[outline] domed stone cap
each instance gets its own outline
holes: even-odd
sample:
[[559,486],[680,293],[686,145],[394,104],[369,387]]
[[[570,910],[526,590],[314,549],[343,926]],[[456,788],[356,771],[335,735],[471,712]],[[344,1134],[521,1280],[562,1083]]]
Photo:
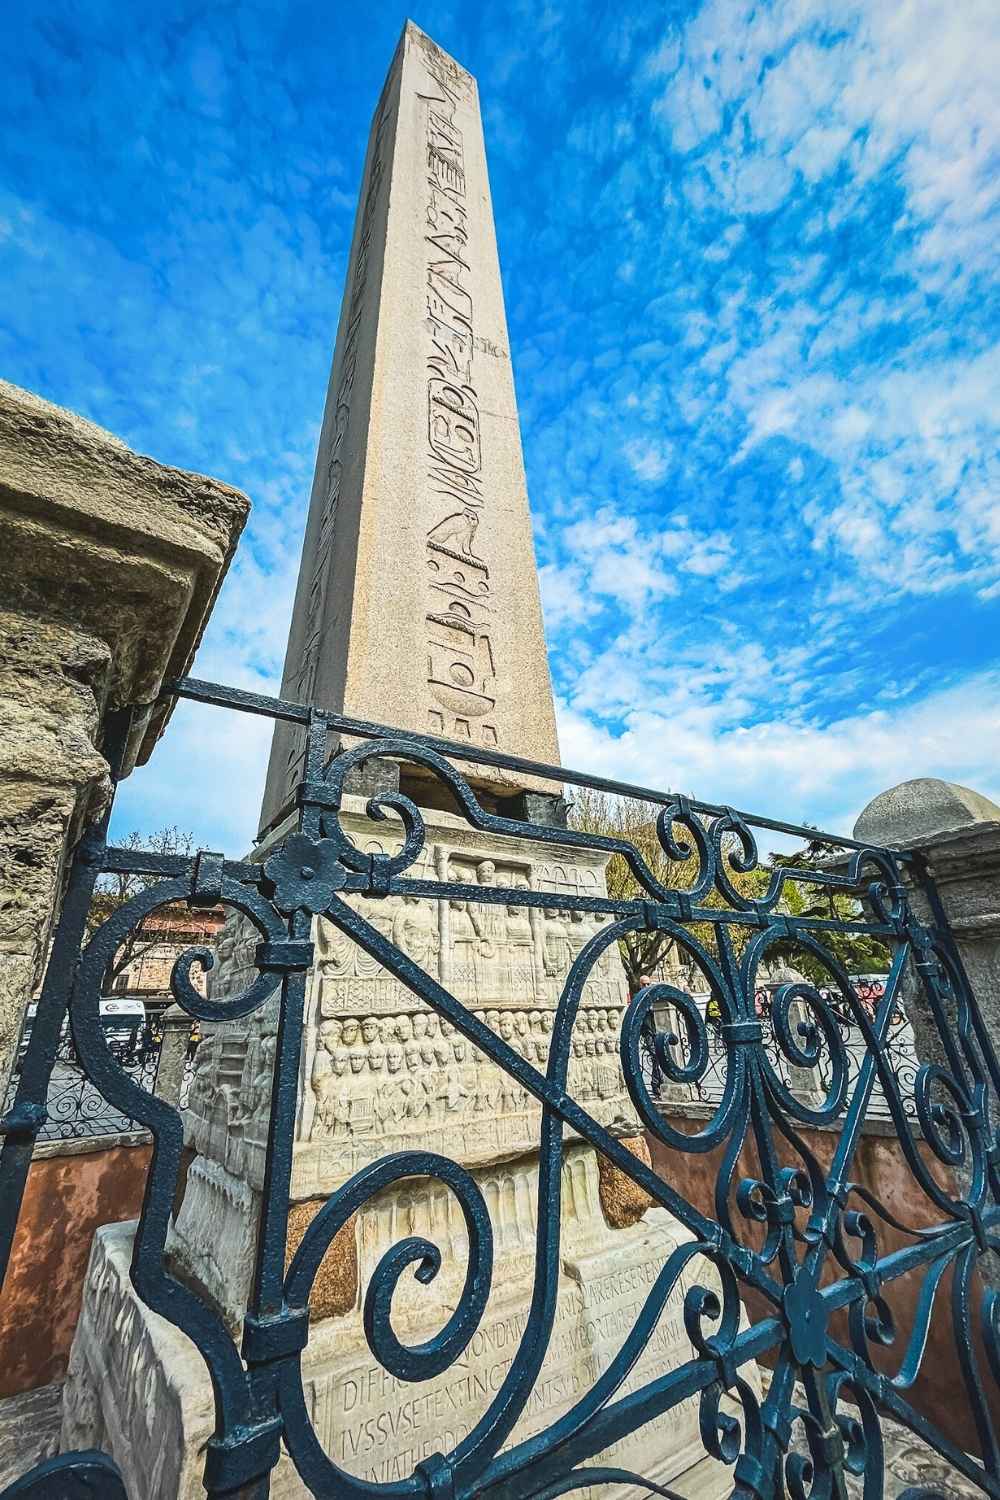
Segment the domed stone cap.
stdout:
[[771,985],[782,986],[808,983],[806,976],[800,971],[791,966],[786,960],[780,959],[774,964],[768,968],[764,982]]
[[874,798],[861,813],[854,827],[854,838],[865,843],[890,847],[904,847],[926,843],[941,835],[985,823],[1000,822],[1000,806],[984,796],[968,788],[933,778],[917,778],[900,784]]

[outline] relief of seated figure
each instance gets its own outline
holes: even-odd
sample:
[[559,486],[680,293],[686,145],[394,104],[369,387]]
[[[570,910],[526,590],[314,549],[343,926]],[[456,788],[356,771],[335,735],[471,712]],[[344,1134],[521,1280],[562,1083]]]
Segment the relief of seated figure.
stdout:
[[392,942],[426,972],[436,977],[438,972],[438,956],[440,948],[437,913],[428,902],[412,896],[404,896],[392,924]]

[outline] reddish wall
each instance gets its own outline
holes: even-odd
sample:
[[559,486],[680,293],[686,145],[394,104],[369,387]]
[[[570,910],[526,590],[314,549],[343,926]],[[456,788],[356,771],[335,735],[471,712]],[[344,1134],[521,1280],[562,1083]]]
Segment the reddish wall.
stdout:
[[[946,1412],[949,1434],[971,1452],[980,1449],[955,1349],[950,1320],[950,1271],[939,1288],[921,1372],[912,1388],[900,1393],[937,1425]],[[867,1188],[900,1222],[918,1228],[940,1222],[940,1213],[915,1181],[894,1135],[865,1134],[851,1168],[851,1180]],[[715,1219],[714,1186],[722,1155],[721,1148],[704,1154],[677,1153],[648,1135],[654,1168],[706,1216]],[[890,1377],[900,1366],[921,1283],[913,1272],[883,1287],[883,1295],[894,1315],[897,1333],[894,1345],[875,1349],[874,1363]],[[837,1133],[798,1126],[799,1134],[824,1169],[828,1168],[839,1138]],[[879,1256],[914,1243],[913,1237],[892,1228],[870,1213],[877,1230]],[[761,1177],[753,1144],[746,1144],[734,1176],[734,1188],[742,1177]],[[984,1388],[991,1393],[995,1421],[1000,1420],[1000,1403],[983,1351],[979,1346],[979,1370]],[[955,1193],[948,1170],[919,1142],[921,1153],[935,1179]],[[752,1322],[774,1313],[773,1306],[758,1294],[748,1291],[745,1298]],[[784,1165],[801,1165],[801,1159],[775,1134],[775,1146]],[[832,1326],[834,1337],[850,1348],[845,1317],[837,1313]],[[669,1123],[686,1133],[697,1131],[704,1121],[674,1116]],[[823,1280],[828,1282],[843,1274],[838,1263],[828,1254]],[[748,1226],[745,1243],[761,1243],[758,1226]],[[868,1212],[865,1202],[853,1196],[850,1206]],[[740,1220],[731,1196],[734,1227]],[[975,1306],[982,1289],[974,1281]],[[855,1241],[848,1249],[856,1253],[860,1247]]]
[[0,1298],[0,1398],[46,1384],[65,1375],[70,1348],[81,1305],[83,1281],[94,1231],[101,1224],[138,1217],[152,1148],[148,1145],[126,1146],[34,1160],[29,1173],[7,1276]]
[[[151,1148],[140,1144],[35,1160],[30,1171],[6,1283],[0,1298],[0,1398],[60,1379],[65,1373],[81,1301],[82,1287],[93,1234],[100,1224],[137,1217],[141,1205]],[[948,1278],[939,1291],[922,1372],[908,1398],[937,1423],[945,1411],[954,1437],[970,1450],[979,1451],[950,1330]],[[853,1180],[869,1188],[901,1221],[918,1227],[938,1221],[936,1211],[919,1190],[893,1137],[865,1135],[854,1163]],[[649,1138],[654,1167],[707,1216],[714,1218],[713,1191],[721,1153],[680,1154]],[[918,1279],[908,1275],[884,1290],[901,1331],[910,1327]],[[801,1130],[804,1141],[826,1168],[838,1139],[831,1131]],[[913,1241],[886,1225],[878,1226],[881,1255]],[[891,1375],[899,1363],[898,1345],[876,1352],[878,1365]],[[759,1176],[755,1154],[749,1145],[741,1157],[737,1176]],[[754,1320],[771,1312],[769,1304],[749,1293],[748,1308]],[[701,1122],[675,1117],[670,1123],[689,1133]],[[945,1169],[923,1152],[938,1180],[946,1180]],[[980,1351],[980,1369],[986,1389],[991,1389],[988,1367]],[[797,1160],[789,1151],[785,1159],[790,1165]],[[1000,1401],[994,1417],[1000,1421]]]

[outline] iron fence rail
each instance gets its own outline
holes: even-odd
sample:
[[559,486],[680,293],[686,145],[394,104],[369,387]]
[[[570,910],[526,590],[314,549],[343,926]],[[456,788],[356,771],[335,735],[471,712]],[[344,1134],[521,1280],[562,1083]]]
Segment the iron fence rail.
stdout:
[[[67,1031],[59,1038],[45,1102],[46,1117],[34,1137],[40,1143],[112,1137],[144,1128],[141,1123],[124,1115],[104,1098],[88,1077],[79,1057],[71,1034]],[[155,1092],[161,1056],[162,1035],[144,1037],[142,1029],[137,1027],[129,1030],[112,1032],[108,1040],[109,1051],[121,1070],[139,1088],[148,1093]],[[194,1070],[194,1053],[192,1049],[185,1060],[178,1102],[181,1108],[186,1107]],[[8,1114],[14,1106],[18,1087],[18,1067],[9,1081],[3,1113]]]
[[[480,745],[415,733],[309,706],[187,677],[165,684],[164,695],[265,716],[309,728],[322,725],[329,734],[369,741],[374,744],[398,738],[453,760],[517,772],[521,776],[548,781],[558,785],[582,786],[641,802],[672,807],[678,804],[711,819],[726,818],[740,824],[858,851],[869,847],[851,837],[825,833],[812,826],[788,822],[652,788],[487,749]],[[908,853],[896,851],[895,857],[903,866],[912,858]]]
[[[130,1271],[138,1296],[191,1339],[211,1372],[217,1418],[204,1469],[208,1495],[263,1500],[282,1443],[312,1493],[356,1500],[517,1500],[627,1483],[667,1492],[600,1459],[607,1448],[688,1399],[697,1400],[704,1451],[730,1467],[736,1500],[844,1496],[848,1474],[863,1475],[866,1500],[882,1495],[880,1417],[901,1421],[986,1493],[1000,1497],[1000,1452],[991,1405],[1000,1373],[1000,1298],[975,1280],[978,1263],[1000,1249],[1000,1141],[989,1117],[1000,1068],[927,873],[913,858],[829,836],[846,853],[843,867],[762,867],[753,828],[817,839],[814,829],[188,680],[172,685],[179,697],[301,724],[307,751],[293,800],[295,828],[263,863],[136,853],[107,846],[107,821],[85,839],[75,859],[28,1055],[2,1128],[6,1139],[0,1165],[0,1267],[5,1265],[32,1144],[40,1130],[66,1008],[86,1076],[115,1109],[147,1126],[157,1141]],[[468,1222],[469,1266],[464,1291],[434,1340],[410,1347],[392,1329],[391,1295],[415,1242],[401,1241],[373,1272],[366,1295],[365,1337],[376,1364],[400,1382],[419,1382],[461,1360],[481,1322],[493,1264],[493,1224],[468,1169],[428,1150],[394,1153],[359,1171],[325,1201],[286,1268],[290,1174],[313,918],[320,915],[540,1103],[536,1250],[531,1311],[503,1380],[469,1433],[395,1483],[361,1481],[321,1448],[304,1397],[301,1368],[313,1279],[335,1232],[387,1185],[413,1177],[434,1178],[456,1197]],[[211,1023],[250,1015],[279,988],[266,1164],[252,1289],[239,1348],[215,1308],[171,1274],[163,1254],[184,1143],[179,1111],[140,1087],[109,1049],[98,1019],[102,977],[125,935],[159,906],[182,903],[238,911],[258,932],[252,982],[229,1000],[202,997],[190,980],[198,949],[177,959],[171,991],[190,1016]],[[561,1165],[567,1131],[592,1145],[689,1233],[660,1268],[615,1356],[564,1414],[510,1446],[552,1339],[560,1265]],[[547,1059],[525,1057],[345,899],[407,897],[534,909],[558,905],[605,918],[574,958],[558,998]],[[401,831],[394,853],[361,850],[340,819],[347,780],[366,761],[404,763],[437,782],[468,825],[492,836],[622,855],[635,882],[629,898],[486,886],[413,873],[427,837],[421,809],[400,790],[371,798],[367,815]],[[667,932],[718,1006],[718,1039],[690,995],[670,983],[649,984],[630,1000],[616,1041],[628,1092],[645,1130],[679,1165],[659,1176],[574,1097],[568,1068],[583,989],[603,953],[631,932]],[[455,763],[476,761],[564,785],[584,785],[658,804],[658,844],[684,888],[663,882],[627,840],[490,813]],[[948,1296],[964,1399],[979,1431],[982,1457],[973,1458],[910,1400],[936,1298]],[[887,1104],[906,1166],[934,1222],[911,1231],[867,1188],[860,1197],[851,1170],[878,1088]],[[946,1061],[917,1067],[907,1108],[890,1052],[905,971],[914,976]],[[628,1380],[672,1292],[681,1285],[689,1359],[635,1384]],[[721,1072],[721,1096],[693,1134],[673,1127],[652,1095],[648,1056],[668,1085],[701,1087],[711,1067]],[[831,945],[874,935],[893,953],[883,997],[869,1011]],[[139,870],[157,878],[82,944],[90,893],[98,870]],[[755,1002],[761,968],[791,943],[829,978],[823,987],[797,980],[775,990],[765,1028]],[[800,881],[857,902],[844,916],[793,915],[784,897]],[[716,1151],[713,1213],[690,1200],[684,1159]],[[914,1325],[894,1330],[885,1297],[906,1276],[918,1285]],[[828,1161],[810,1151],[803,1127],[820,1124],[840,1130]],[[775,1372],[763,1397],[748,1379],[753,1362],[769,1357]],[[787,1067],[816,1077],[808,1100],[788,1086]],[[876,1357],[895,1339],[900,1373],[887,1377]],[[842,1027],[844,1015],[865,1046],[852,1061]],[[910,897],[916,881],[933,915],[923,922]],[[330,758],[330,734],[362,740]],[[880,1247],[885,1224],[904,1239],[895,1249]],[[436,1266],[437,1247],[419,1240],[419,1256]],[[757,1165],[747,1177],[737,1167],[749,1150]],[[40,1474],[36,1494],[63,1493]],[[668,1033],[655,1020],[668,1009],[677,1020]],[[81,1483],[95,1459],[75,1456]],[[742,876],[762,876],[751,894]]]
[[[705,1020],[707,1055],[704,1070],[687,1084],[669,1085],[658,1065],[651,1031],[643,1033],[644,1073],[654,1098],[665,1108],[686,1103],[708,1106],[718,1104],[725,1092],[729,1054],[721,1021],[714,1021],[705,1014],[710,996],[704,994],[689,996]],[[792,1095],[806,1102],[824,1098],[833,1080],[834,1055],[823,1048],[812,1068],[798,1068],[782,1049],[780,1039],[770,1020],[770,993],[762,989],[755,995],[755,1011],[762,1027],[760,1045],[772,1069]],[[913,1030],[900,1003],[893,1013],[884,1044],[885,1059],[891,1069],[900,1104],[911,1122],[916,1122],[915,1088],[919,1067]],[[827,1004],[841,1036],[848,1073],[848,1093],[857,1080],[867,1051],[866,1038],[850,1013],[837,1004],[837,996],[827,996]],[[655,1016],[657,1028],[664,1034],[673,1062],[683,1069],[687,1055],[682,1023],[673,1009],[669,1007]],[[892,1123],[892,1107],[880,1083],[874,1084],[868,1106],[867,1119]],[[855,985],[858,1001],[875,1014],[870,995]]]

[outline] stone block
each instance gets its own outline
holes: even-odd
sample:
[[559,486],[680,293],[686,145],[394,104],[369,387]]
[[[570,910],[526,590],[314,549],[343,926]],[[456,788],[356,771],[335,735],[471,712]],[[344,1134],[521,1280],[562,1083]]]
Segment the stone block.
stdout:
[[500,802],[499,810],[504,816],[544,826],[564,829],[568,826],[569,803],[563,796],[540,792],[524,791]]
[[[429,1009],[419,997],[325,918],[314,919],[315,960],[307,982],[306,1025],[291,1193],[297,1201],[327,1194],[362,1166],[389,1152],[421,1146],[457,1156],[470,1167],[512,1158],[537,1148],[541,1108],[536,1099]],[[446,879],[476,886],[552,890],[550,908],[406,898],[346,898],[381,934],[474,1011],[479,1019],[535,1067],[544,1070],[557,1002],[575,957],[607,918],[558,905],[559,897],[604,896],[604,853],[478,832],[457,815],[425,809],[426,845],[411,873],[417,879]],[[224,1164],[233,1177],[259,1190],[263,1183],[276,1013],[271,1003],[245,1020],[205,1029],[189,1099],[186,1136],[194,1149]],[[602,1125],[632,1135],[638,1123],[622,1078],[617,1039],[629,995],[616,944],[597,961],[585,988],[572,1047],[568,1086]],[[220,934],[209,990],[216,999],[238,994],[253,980],[257,930],[233,913]],[[369,854],[397,849],[399,822],[375,823],[365,816],[363,799],[347,797],[340,823],[358,848]],[[284,836],[280,829],[255,852],[262,859]]]
[[[247,515],[250,503],[240,492],[213,479],[173,468],[138,454],[105,430],[16,386],[0,381],[0,543],[4,557],[3,606],[65,622],[106,644],[110,651],[104,697],[109,706],[154,704],[164,678],[182,675],[188,668]],[[170,701],[149,708],[137,723],[128,760],[146,760],[169,715]]]
[[[401,1382],[378,1366],[366,1344],[356,1303],[333,1317],[313,1318],[301,1365],[307,1410],[323,1449],[346,1471],[380,1483],[406,1478],[425,1456],[452,1448],[469,1432],[501,1385],[527,1329],[534,1251],[538,1164],[529,1160],[475,1173],[490,1203],[497,1257],[489,1302],[464,1354],[443,1374],[415,1385]],[[140,1303],[127,1275],[134,1225],[113,1225],[97,1232],[64,1398],[62,1446],[102,1444],[122,1467],[129,1492],[171,1500],[200,1500],[203,1454],[214,1427],[208,1374],[187,1339]],[[662,1209],[609,1237],[599,1200],[596,1153],[586,1145],[569,1149],[564,1167],[561,1262],[555,1324],[543,1368],[508,1445],[541,1431],[573,1405],[613,1358],[656,1276],[685,1234]],[[442,1271],[428,1287],[404,1276],[393,1302],[393,1326],[408,1343],[433,1335],[460,1294],[467,1252],[461,1215],[443,1189],[432,1198],[404,1184],[358,1211],[362,1286],[382,1253],[407,1234],[424,1234],[442,1249]],[[697,1398],[689,1398],[601,1455],[685,1494],[715,1500],[732,1488],[732,1471],[705,1458],[699,1431]],[[681,1315],[685,1292],[694,1282],[717,1288],[715,1268],[697,1259],[684,1274],[620,1393],[634,1390],[692,1355]],[[275,1500],[300,1500],[308,1494],[285,1451],[271,1479]],[[614,1500],[638,1500],[646,1491],[622,1487]],[[604,1500],[604,1489],[580,1492],[594,1500]]]
[[385,793],[398,791],[400,784],[400,769],[398,763],[382,758],[374,758],[362,762],[349,771],[345,778],[344,789],[346,793],[366,798],[375,797]]
[[149,755],[174,700],[157,701],[165,677],[186,673],[249,508],[247,498],[229,487],[137,455],[109,432],[0,380],[0,547],[4,559],[0,592],[0,1089],[6,1086],[28,1000],[35,987],[60,901],[67,858],[84,825],[102,811],[109,793],[108,766],[100,752],[103,719],[110,708],[135,707],[123,771]]
[[[352,1215],[334,1237],[319,1266],[310,1299],[310,1317],[314,1321],[345,1315],[357,1306],[359,1289],[357,1238],[358,1228],[357,1215]],[[285,1264],[287,1269],[310,1224],[327,1199],[321,1199],[291,1206],[289,1214]]]
[[854,829],[855,839],[890,848],[928,847],[943,837],[949,837],[980,824],[1000,822],[1000,806],[971,789],[934,778],[918,778],[903,783],[880,794],[869,803],[859,816]]
[[[612,1229],[628,1228],[639,1222],[647,1211],[654,1206],[654,1199],[626,1173],[602,1153],[598,1153],[599,1185],[599,1196],[606,1221]],[[651,1166],[650,1150],[644,1136],[634,1136],[620,1141],[631,1153],[646,1166]]]

